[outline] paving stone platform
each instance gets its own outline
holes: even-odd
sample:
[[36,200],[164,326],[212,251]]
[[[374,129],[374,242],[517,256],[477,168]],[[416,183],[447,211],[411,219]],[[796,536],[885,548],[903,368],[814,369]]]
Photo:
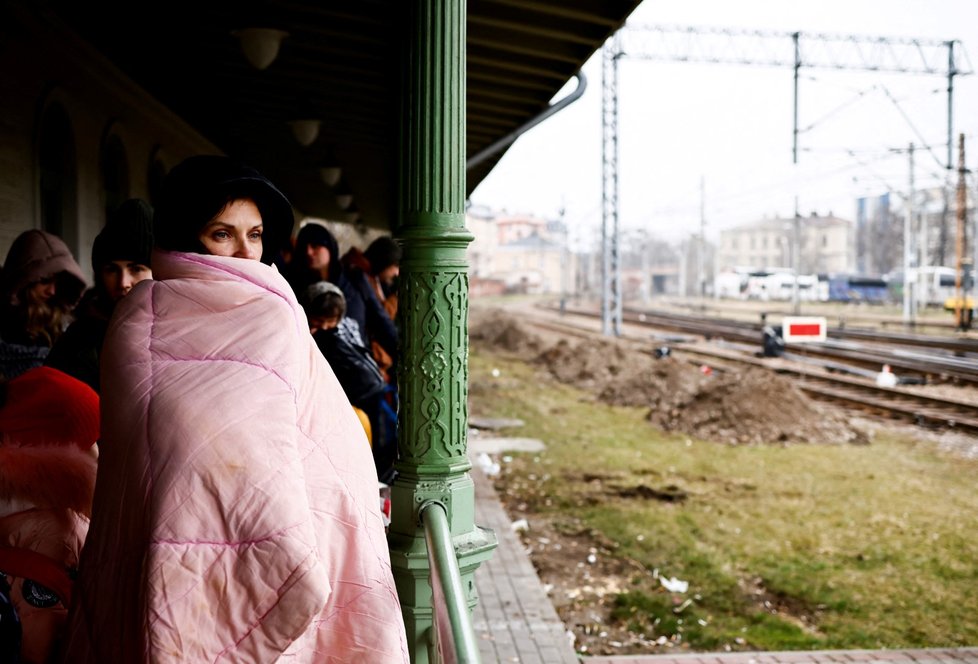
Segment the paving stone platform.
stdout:
[[577,664],[579,660],[522,544],[515,533],[489,478],[476,466],[470,471],[475,485],[476,505],[476,523],[495,530],[498,546],[491,559],[479,567],[475,576],[476,586],[480,599],[473,616],[473,623],[483,664],[510,663],[533,664]]

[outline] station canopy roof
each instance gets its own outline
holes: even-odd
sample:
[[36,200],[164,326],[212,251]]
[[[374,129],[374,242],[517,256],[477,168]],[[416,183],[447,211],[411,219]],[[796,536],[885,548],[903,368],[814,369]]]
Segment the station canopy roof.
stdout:
[[[132,79],[226,153],[254,165],[282,188],[303,214],[342,221],[346,216],[336,201],[336,191],[325,185],[319,169],[335,164],[342,168],[341,193],[352,194],[362,224],[382,229],[392,224],[396,207],[397,143],[400,77],[406,38],[405,0],[293,0],[249,2],[171,0],[163,2],[48,0],[49,10]],[[625,20],[641,0],[469,0],[467,30],[467,149],[470,156],[505,136],[544,110],[562,87]],[[270,28],[287,32],[277,58],[263,71],[247,63],[235,32],[249,28]],[[292,136],[291,120],[320,120],[319,137],[306,148]],[[468,171],[467,193],[471,192],[499,160],[500,153]]]

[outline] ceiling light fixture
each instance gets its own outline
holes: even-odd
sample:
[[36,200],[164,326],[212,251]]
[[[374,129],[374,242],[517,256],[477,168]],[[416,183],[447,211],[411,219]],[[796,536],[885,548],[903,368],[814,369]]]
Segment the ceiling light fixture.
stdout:
[[342,173],[342,169],[338,166],[333,166],[321,167],[320,174],[322,179],[325,184],[330,187],[334,187],[339,183]]
[[308,119],[304,120],[296,120],[289,123],[294,137],[297,142],[304,147],[308,147],[314,143],[318,136],[320,131],[321,121],[316,119]]
[[347,192],[343,192],[336,195],[336,201],[340,208],[348,211],[353,202],[353,197],[352,193]]
[[246,28],[239,30],[233,31],[232,35],[238,38],[243,52],[246,58],[251,65],[260,70],[266,69],[277,57],[282,40],[289,35],[286,31],[264,28]]

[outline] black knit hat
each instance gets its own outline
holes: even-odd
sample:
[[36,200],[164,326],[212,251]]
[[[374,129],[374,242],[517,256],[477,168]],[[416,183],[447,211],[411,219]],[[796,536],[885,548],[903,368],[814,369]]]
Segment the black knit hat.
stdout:
[[102,266],[112,261],[123,260],[149,266],[153,242],[153,209],[145,200],[133,198],[125,201],[116,208],[109,217],[105,226],[95,239],[92,249],[92,267],[97,275]]
[[200,253],[207,253],[198,237],[200,232],[231,200],[251,199],[259,209],[263,224],[261,261],[269,265],[289,240],[294,222],[292,206],[286,197],[268,179],[252,168],[228,157],[212,155],[190,157],[174,167],[164,180],[161,198],[154,217],[154,234],[157,247],[167,250]]
[[402,254],[402,249],[390,236],[381,236],[374,240],[367,248],[364,253],[365,258],[369,261],[372,274],[378,274],[391,265],[399,264]]

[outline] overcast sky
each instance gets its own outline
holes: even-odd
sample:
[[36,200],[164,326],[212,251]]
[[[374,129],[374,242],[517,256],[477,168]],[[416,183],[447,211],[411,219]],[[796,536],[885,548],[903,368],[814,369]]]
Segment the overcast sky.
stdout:
[[[799,94],[800,149],[797,169],[792,166],[793,86],[791,69],[737,65],[670,63],[624,57],[619,70],[620,222],[624,229],[643,228],[663,240],[678,241],[700,230],[700,182],[703,178],[707,237],[716,239],[719,230],[771,216],[791,217],[797,188],[801,213],[834,214],[854,221],[857,198],[892,191],[896,205],[909,186],[908,143],[916,143],[915,174],[917,189],[940,183],[947,154],[947,76],[802,69]],[[589,87],[581,99],[520,138],[470,197],[473,204],[555,218],[561,208],[578,242],[598,234],[601,222],[601,54],[584,65]],[[978,0],[646,0],[631,16],[628,26],[653,24],[790,31],[840,34],[961,41],[971,63],[978,64]],[[966,134],[967,164],[978,171],[978,75],[955,77],[954,103],[955,165],[958,133]]]

